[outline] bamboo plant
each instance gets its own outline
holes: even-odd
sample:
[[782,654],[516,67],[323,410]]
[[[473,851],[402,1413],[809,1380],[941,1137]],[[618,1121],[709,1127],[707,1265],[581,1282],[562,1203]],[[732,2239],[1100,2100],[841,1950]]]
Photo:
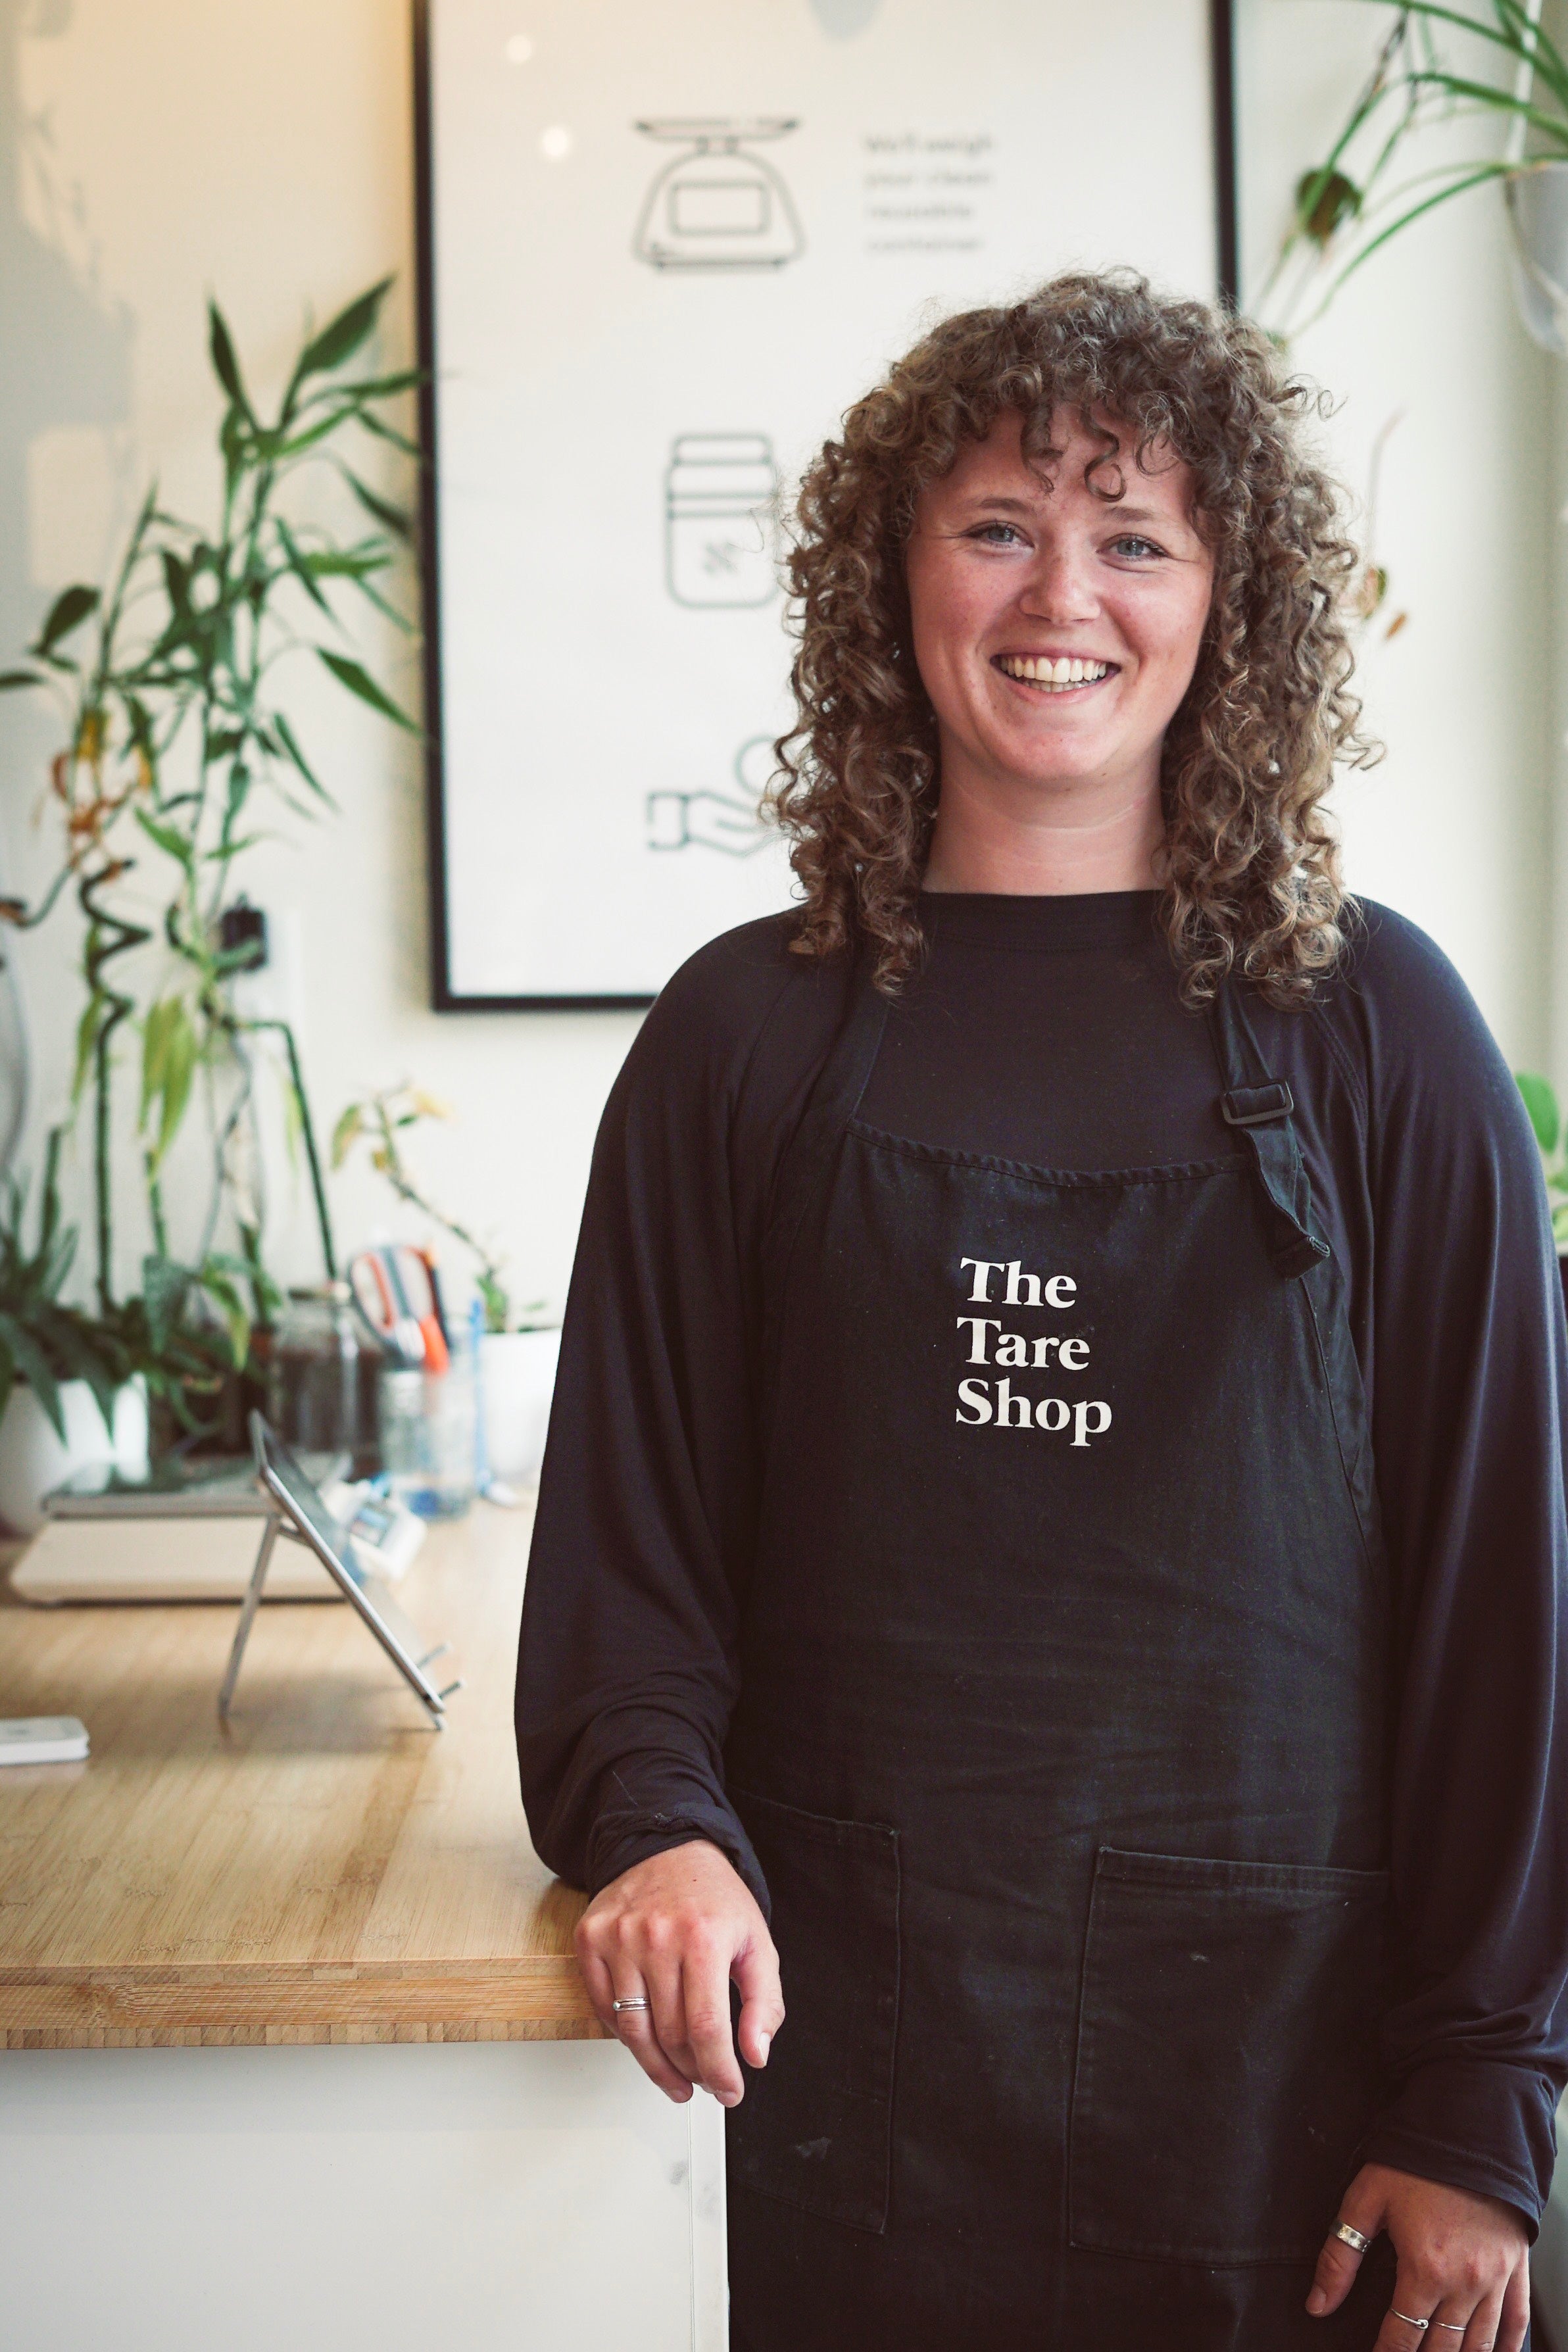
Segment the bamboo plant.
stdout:
[[[64,747],[51,764],[50,789],[64,835],[59,866],[35,902],[0,901],[0,914],[23,929],[42,923],[68,896],[79,910],[85,1003],[78,1028],[73,1106],[90,1113],[97,1321],[112,1341],[145,1369],[179,1360],[174,1401],[188,1384],[190,1347],[216,1333],[236,1369],[246,1364],[254,1323],[268,1321],[279,1294],[263,1264],[259,1220],[240,1165],[245,1139],[255,1145],[255,1044],[270,1034],[282,1050],[286,1107],[308,1167],[325,1273],[337,1271],[323,1174],[298,1045],[287,1023],[245,1016],[233,983],[255,955],[250,942],[226,943],[225,922],[239,863],[260,837],[269,803],[309,817],[334,804],[281,702],[279,666],[310,655],[350,694],[405,730],[416,724],[353,656],[332,598],[349,589],[405,632],[410,626],[384,588],[412,536],[411,518],[366,482],[347,454],[356,434],[417,453],[384,411],[417,381],[417,371],[359,374],[351,370],[373,335],[391,280],[382,280],[302,342],[276,409],[266,415],[248,391],[224,315],[209,304],[207,348],[223,402],[217,437],[222,485],[216,520],[206,527],[175,517],[149,489],[107,588],[75,584],[58,595],[22,663],[0,674],[0,690],[44,689],[60,705]],[[127,1038],[140,1039],[135,1117],[152,1246],[142,1258],[140,1297],[116,1294],[113,1140],[122,1108],[115,1077]],[[164,1166],[196,1097],[204,1101],[211,1160],[210,1196],[193,1248],[175,1247],[163,1196]],[[322,464],[337,470],[372,528],[348,541],[290,517],[297,476]],[[145,916],[148,877],[159,883],[157,917]],[[226,1212],[237,1246],[222,1247]]]

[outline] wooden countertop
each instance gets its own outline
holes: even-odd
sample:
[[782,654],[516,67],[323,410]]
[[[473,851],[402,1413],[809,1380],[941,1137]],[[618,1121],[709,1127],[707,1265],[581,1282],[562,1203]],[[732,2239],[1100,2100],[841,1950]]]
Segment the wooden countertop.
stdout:
[[598,2037],[570,1950],[584,1898],[554,1880],[531,1850],[517,1787],[510,1690],[531,1519],[479,1503],[466,1520],[432,1528],[398,1595],[420,1632],[452,1645],[442,1670],[465,1677],[438,1734],[363,1625],[342,1603],[267,1603],[258,1614],[226,1728],[215,1705],[237,1615],[227,1604],[26,1608],[0,1594],[0,1716],[76,1714],[87,1723],[92,1749],[87,1764],[0,1769],[0,2040],[8,2048]]

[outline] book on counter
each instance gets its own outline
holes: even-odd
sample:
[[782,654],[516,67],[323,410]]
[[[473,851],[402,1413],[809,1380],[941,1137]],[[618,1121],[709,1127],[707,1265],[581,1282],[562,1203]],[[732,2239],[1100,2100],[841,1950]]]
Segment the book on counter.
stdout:
[[[162,1463],[135,1479],[105,1465],[81,1472],[46,1498],[47,1522],[11,1570],[11,1591],[25,1602],[216,1601],[237,1602],[244,1597],[269,1508],[248,1455]],[[425,1523],[368,1486],[346,1481],[347,1455],[303,1455],[303,1466],[342,1527],[358,1564],[395,1582],[423,1541]],[[341,1591],[317,1559],[303,1546],[283,1541],[273,1551],[264,1600],[341,1600]]]

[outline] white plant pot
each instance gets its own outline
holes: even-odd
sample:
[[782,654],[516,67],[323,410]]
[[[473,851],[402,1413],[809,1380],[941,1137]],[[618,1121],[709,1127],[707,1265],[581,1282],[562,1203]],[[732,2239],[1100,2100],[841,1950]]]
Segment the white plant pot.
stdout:
[[139,1376],[117,1390],[112,1433],[107,1429],[92,1391],[83,1380],[63,1381],[58,1388],[67,1435],[63,1443],[32,1390],[22,1383],[14,1387],[0,1420],[0,1517],[16,1533],[31,1537],[44,1524],[43,1496],[84,1468],[110,1465],[131,1477],[144,1475],[148,1467],[149,1422],[145,1384]]
[[1516,299],[1526,330],[1539,345],[1559,356],[1568,355],[1568,162],[1549,162],[1523,170],[1504,183],[1510,233],[1510,261]]
[[479,1344],[479,1381],[485,1460],[490,1475],[510,1485],[530,1486],[537,1480],[542,1462],[560,1343],[559,1329],[482,1334]]

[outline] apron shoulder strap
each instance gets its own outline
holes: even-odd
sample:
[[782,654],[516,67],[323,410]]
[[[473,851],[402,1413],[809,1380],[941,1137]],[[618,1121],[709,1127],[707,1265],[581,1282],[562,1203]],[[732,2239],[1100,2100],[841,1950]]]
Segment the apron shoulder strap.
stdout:
[[1221,1117],[1245,1139],[1270,1213],[1272,1261],[1283,1277],[1298,1277],[1331,1255],[1314,1225],[1310,1185],[1292,1119],[1294,1103],[1289,1086],[1270,1076],[1246,1013],[1237,982],[1227,977],[1211,1003],[1212,1031],[1225,1089],[1220,1097]]
[[767,1261],[773,1277],[767,1288],[776,1299],[805,1210],[829,1168],[843,1132],[858,1108],[878,1055],[889,1007],[888,999],[872,985],[870,954],[859,951],[847,987],[845,1015],[775,1174],[767,1219]]

